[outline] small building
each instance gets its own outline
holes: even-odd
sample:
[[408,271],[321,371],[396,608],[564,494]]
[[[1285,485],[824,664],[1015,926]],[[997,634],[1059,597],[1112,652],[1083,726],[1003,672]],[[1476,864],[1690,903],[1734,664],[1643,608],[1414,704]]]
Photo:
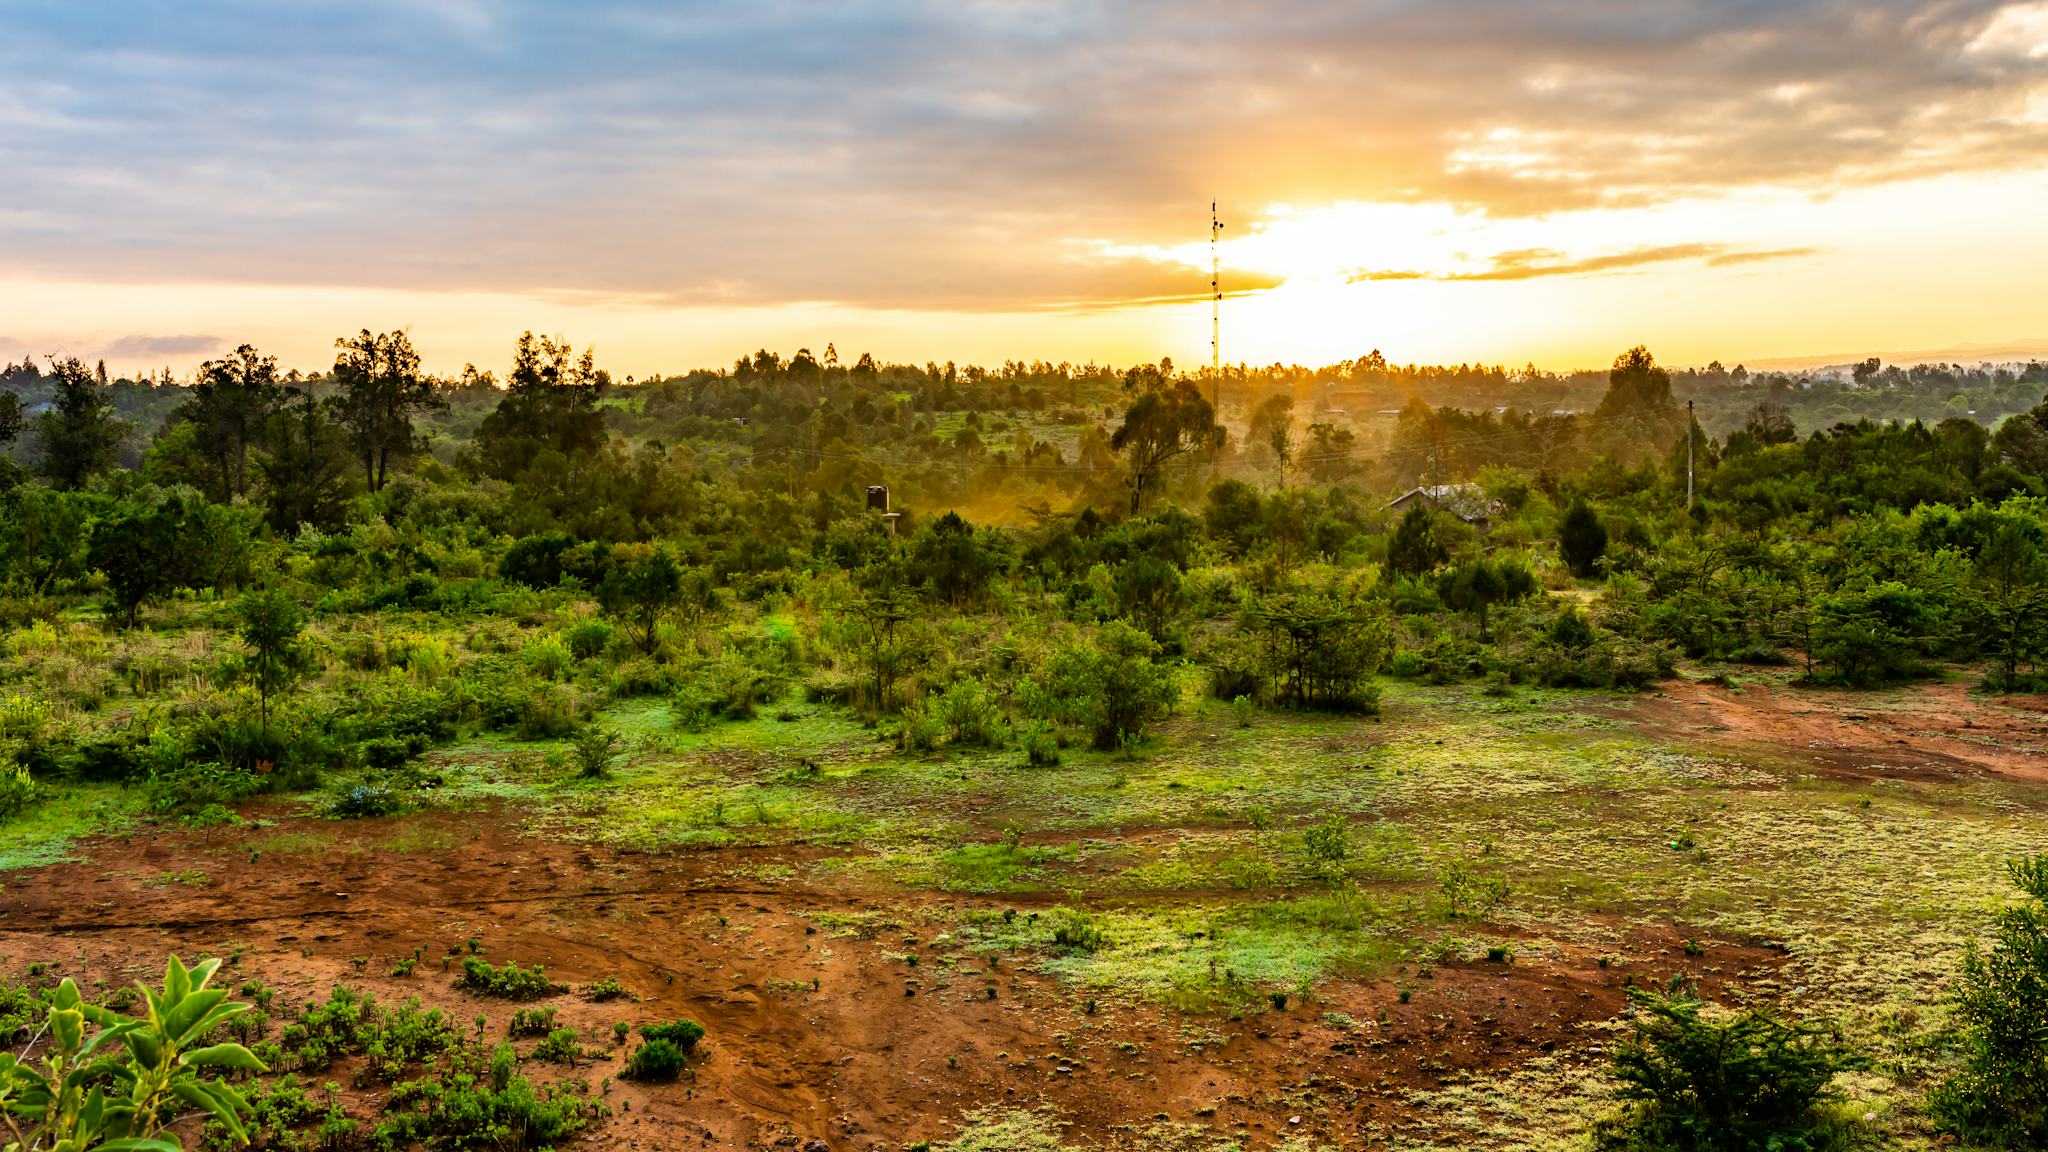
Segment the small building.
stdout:
[[1387,506],[1390,510],[1403,511],[1418,501],[1435,510],[1444,512],[1483,530],[1504,510],[1500,502],[1487,496],[1482,488],[1475,484],[1441,484],[1419,486],[1390,501]]
[[892,535],[900,530],[901,513],[892,510],[890,491],[885,485],[871,485],[865,489],[866,506],[869,511],[879,513]]

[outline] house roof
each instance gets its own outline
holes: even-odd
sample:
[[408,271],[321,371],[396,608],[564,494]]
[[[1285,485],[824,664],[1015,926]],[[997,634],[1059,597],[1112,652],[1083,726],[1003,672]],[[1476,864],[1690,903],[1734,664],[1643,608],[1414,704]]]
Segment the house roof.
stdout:
[[1487,521],[1504,511],[1500,502],[1487,496],[1482,488],[1475,484],[1441,484],[1416,487],[1389,502],[1387,508],[1402,508],[1417,500],[1427,501],[1431,506],[1450,513],[1468,523]]

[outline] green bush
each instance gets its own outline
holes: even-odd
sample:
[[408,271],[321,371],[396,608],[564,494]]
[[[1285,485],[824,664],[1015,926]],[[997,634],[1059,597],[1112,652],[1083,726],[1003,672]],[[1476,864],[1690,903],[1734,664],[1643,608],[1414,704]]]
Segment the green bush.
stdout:
[[556,1146],[601,1119],[607,1111],[603,1104],[560,1084],[541,1089],[517,1072],[516,1056],[508,1044],[500,1044],[487,1058],[474,1049],[464,1049],[441,1075],[395,1084],[385,1105],[386,1113],[371,1136],[374,1147],[467,1150],[545,1149]]
[[517,726],[520,737],[530,740],[555,739],[567,736],[574,732],[584,719],[587,709],[580,692],[573,686],[565,684],[530,685],[528,692],[520,698]]
[[980,680],[971,677],[957,680],[929,702],[952,743],[977,747],[997,747],[1003,743],[1003,713],[994,696]]
[[700,658],[683,666],[674,699],[675,714],[678,725],[688,730],[699,731],[718,721],[750,719],[755,716],[757,705],[780,699],[784,686],[777,675],[734,654],[729,653],[716,658]]
[[11,817],[25,810],[37,797],[37,788],[26,766],[15,763],[10,757],[0,755],[0,819]]
[[1024,727],[1019,736],[1024,751],[1027,766],[1036,767],[1056,766],[1062,763],[1056,731],[1051,725],[1040,722],[1034,722]]
[[265,783],[261,777],[214,762],[198,762],[151,774],[144,785],[149,809],[158,814],[169,815],[195,811],[214,805],[231,806],[262,791]]
[[1615,1048],[1610,1067],[1623,1108],[1595,1125],[1594,1146],[1604,1152],[1812,1152],[1845,1146],[1849,1132],[1827,1106],[1836,1097],[1829,1087],[1836,1073],[1859,1064],[1845,1048],[1838,1030],[1827,1024],[1783,1022],[1760,1010],[1710,1014],[1706,1004],[1676,981],[1663,993],[1629,989],[1635,1010],[1631,1034]]
[[676,1045],[667,1039],[650,1039],[636,1047],[627,1059],[624,1075],[629,1080],[657,1082],[674,1080],[687,1065],[687,1055]]
[[567,676],[575,660],[568,645],[561,640],[553,637],[544,637],[531,642],[520,655],[528,669],[545,680],[559,681]]
[[587,779],[597,779],[609,776],[612,763],[623,744],[617,734],[596,724],[588,724],[577,733],[573,741],[573,748],[580,775]]
[[837,670],[828,669],[815,672],[803,684],[804,699],[808,702],[845,706],[853,703],[860,690],[859,680],[848,674]]
[[676,1020],[668,1022],[641,1026],[639,1030],[644,1038],[651,1040],[664,1040],[673,1044],[686,1055],[693,1053],[705,1034],[705,1029],[698,1023],[688,1020]]
[[1116,750],[1134,741],[1173,705],[1177,690],[1170,669],[1154,661],[1159,647],[1149,636],[1119,619],[1102,626],[1091,643],[1070,644],[1057,651],[1028,686],[1029,708],[1039,719],[1088,725],[1097,749]]
[[478,956],[465,956],[462,962],[462,974],[456,984],[458,988],[494,997],[515,1000],[534,1000],[557,994],[564,989],[547,979],[541,965],[524,970],[515,962],[509,962],[501,967],[495,967]]
[[345,819],[377,817],[395,814],[403,809],[403,800],[393,789],[384,786],[363,784],[349,788],[329,801],[325,812],[331,817]]
[[1930,1106],[1940,1129],[1972,1143],[2013,1148],[2048,1147],[2048,855],[2035,855],[2008,863],[2008,875],[2026,899],[1998,913],[1995,944],[1987,955],[1972,942],[1965,954],[1961,977],[1954,993],[1962,1067],[1932,1094]]
[[678,1020],[665,1023],[641,1026],[640,1031],[644,1041],[628,1057],[624,1075],[629,1079],[644,1081],[666,1081],[675,1079],[686,1067],[689,1058],[704,1035],[704,1028],[693,1021]]
[[579,622],[565,631],[562,637],[575,660],[588,660],[603,654],[611,644],[614,634],[612,626],[604,621],[592,619]]
[[1072,953],[1093,953],[1103,947],[1105,940],[1100,930],[1086,914],[1077,910],[1067,909],[1056,914],[1053,920],[1052,945],[1057,949]]
[[557,1008],[551,1007],[529,1008],[516,1009],[508,1023],[508,1035],[515,1037],[529,1037],[546,1035],[556,1027]]
[[[1391,618],[1385,606],[1332,584],[1328,587],[1272,594],[1248,604],[1239,622],[1239,630],[1252,641],[1259,688],[1255,693],[1233,693],[1228,699],[1243,694],[1308,708],[1375,713],[1380,693],[1372,678],[1386,659],[1392,643]],[[1220,684],[1212,671],[1212,691]]]
[[551,1030],[543,1041],[533,1052],[533,1058],[547,1063],[574,1064],[583,1054],[579,1042],[579,1035],[576,1029],[566,1027]]

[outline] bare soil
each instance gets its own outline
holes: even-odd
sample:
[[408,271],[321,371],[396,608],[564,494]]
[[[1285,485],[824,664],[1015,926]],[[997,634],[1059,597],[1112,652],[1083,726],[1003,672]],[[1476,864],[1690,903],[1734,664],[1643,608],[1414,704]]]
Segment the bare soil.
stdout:
[[1831,776],[1853,780],[1900,778],[1942,781],[1989,775],[2036,783],[2048,781],[2048,696],[2000,696],[1971,691],[1967,685],[1952,680],[1875,693],[1784,687],[1761,681],[1744,681],[1735,689],[1709,681],[1675,680],[1614,709],[1653,735],[1714,742],[1806,765]]
[[[572,1072],[606,1088],[614,1114],[585,1147],[668,1149],[714,1147],[892,1148],[949,1135],[959,1114],[983,1106],[1056,1106],[1077,1138],[1113,1138],[1160,1119],[1202,1125],[1264,1145],[1296,1132],[1348,1147],[1409,1117],[1405,1094],[1552,1052],[1597,1060],[1588,1032],[1624,1008],[1624,983],[1692,970],[1708,992],[1768,975],[1781,958],[1767,947],[1715,940],[1688,957],[1683,927],[1633,932],[1604,966],[1591,954],[1550,962],[1470,963],[1405,975],[1405,1004],[1394,981],[1340,982],[1285,1010],[1187,1016],[1147,1003],[1089,1003],[1013,954],[994,967],[931,938],[942,929],[917,914],[1001,903],[762,877],[805,875],[803,850],[734,849],[647,856],[542,839],[522,832],[516,810],[486,809],[348,822],[281,815],[275,829],[164,830],[86,845],[84,861],[10,874],[0,895],[0,967],[16,978],[29,961],[58,961],[60,973],[115,984],[160,976],[163,955],[234,955],[233,980],[260,979],[292,999],[321,996],[341,981],[388,1000],[415,997],[466,1022],[485,1011],[496,1039],[512,1006],[457,990],[440,958],[476,939],[489,960],[537,963],[571,986],[615,976],[638,1000],[591,1003],[571,991],[550,1001],[589,1044],[608,1049],[612,1024],[692,1017],[707,1026],[706,1056],[691,1080],[655,1088],[619,1082],[620,1052]],[[426,957],[408,979],[389,976],[393,960],[420,949]],[[857,934],[832,914],[879,913]],[[918,952],[919,967],[885,956]]]

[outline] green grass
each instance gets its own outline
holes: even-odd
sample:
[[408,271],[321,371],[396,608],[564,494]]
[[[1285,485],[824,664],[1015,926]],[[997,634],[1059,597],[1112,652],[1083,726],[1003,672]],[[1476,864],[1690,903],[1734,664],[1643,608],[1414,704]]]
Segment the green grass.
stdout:
[[92,835],[118,833],[133,825],[144,808],[141,791],[110,785],[46,785],[42,797],[21,814],[0,823],[0,872],[75,860],[72,850],[76,841]]

